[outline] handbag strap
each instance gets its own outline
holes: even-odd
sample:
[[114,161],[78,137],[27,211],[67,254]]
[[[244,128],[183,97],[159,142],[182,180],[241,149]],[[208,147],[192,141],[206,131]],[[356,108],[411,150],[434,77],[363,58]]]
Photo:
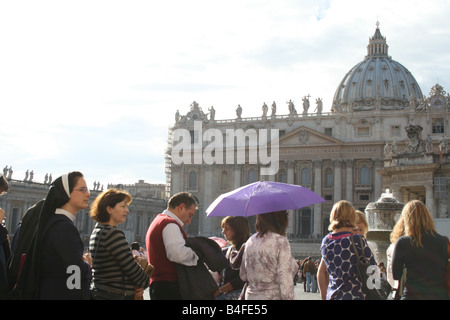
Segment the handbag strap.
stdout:
[[[351,237],[350,237],[353,248],[358,259],[360,259],[360,256],[357,249],[354,241],[353,235],[352,233]],[[361,242],[360,240],[361,247],[362,249],[362,241],[360,238]]]
[[[356,274],[360,281],[364,284],[364,274],[365,270],[361,270],[362,266],[361,265],[361,256],[360,256],[356,247],[354,239],[352,234],[350,237],[353,248],[355,252],[356,258],[357,256],[356,263]],[[362,241],[361,242],[362,244]]]

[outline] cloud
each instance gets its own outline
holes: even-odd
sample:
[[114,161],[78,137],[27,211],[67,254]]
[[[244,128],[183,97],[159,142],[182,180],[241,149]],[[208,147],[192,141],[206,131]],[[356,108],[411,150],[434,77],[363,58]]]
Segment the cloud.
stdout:
[[[4,139],[0,140],[2,144],[3,161],[16,168],[22,165],[28,165],[15,173],[15,177],[20,176],[27,169],[34,170],[36,182],[47,173],[59,175],[67,171],[80,170],[92,179],[103,180],[108,176],[121,178],[121,182],[132,183],[144,178],[135,172],[147,172],[155,171],[155,163],[163,173],[163,156],[165,149],[165,144],[167,140],[167,132],[160,130],[154,130],[145,119],[124,116],[120,119],[106,126],[102,125],[93,126],[79,125],[64,126],[64,130],[48,129],[52,134],[46,132],[42,133],[36,132],[34,136],[25,135],[15,135],[13,139]],[[23,161],[10,161],[10,154],[23,159]],[[161,178],[154,178],[155,182],[160,182]],[[120,182],[108,180],[103,182]],[[156,174],[155,176],[163,176],[163,174]]]
[[214,105],[217,119],[233,119],[238,103],[243,107],[243,117],[260,116],[262,103],[277,102],[280,113],[287,112],[286,100],[293,99],[299,105],[304,95],[323,98],[325,111],[329,110],[336,89],[346,72],[365,58],[368,41],[375,31],[375,23],[379,19],[382,34],[387,38],[390,56],[412,72],[425,95],[437,81],[449,92],[450,56],[450,23],[446,14],[450,11],[450,4],[447,0],[424,1],[314,0],[288,0],[280,2],[269,0],[248,0],[221,2],[204,0],[182,1],[79,1],[75,2],[42,0],[42,1],[3,2],[0,14],[1,41],[3,49],[0,53],[0,103],[3,117],[0,134],[3,162],[13,166],[18,174],[34,168],[36,178],[48,171],[61,173],[79,166],[95,180],[128,183],[134,183],[139,178],[164,182],[164,153],[168,126],[173,124],[175,112],[188,113],[191,102],[196,100],[204,110]]
[[316,15],[316,19],[319,21],[323,19],[326,15],[328,10],[330,7],[330,1],[328,0],[324,0],[326,1],[318,1],[318,7]]
[[136,89],[141,90],[147,91],[168,92],[197,92],[214,91],[218,91],[231,88],[231,86],[222,85],[218,85],[203,83],[199,83],[187,82],[185,83],[156,83],[139,85],[135,86]]

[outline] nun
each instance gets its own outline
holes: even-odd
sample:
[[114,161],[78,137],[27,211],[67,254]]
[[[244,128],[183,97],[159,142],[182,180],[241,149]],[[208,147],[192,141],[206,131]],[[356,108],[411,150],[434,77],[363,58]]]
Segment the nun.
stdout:
[[77,212],[88,207],[89,191],[83,175],[79,172],[75,171],[57,178],[52,185],[49,191],[41,210],[36,235],[36,245],[35,252],[38,271],[38,283],[37,298],[44,300],[49,299],[53,300],[58,299],[71,300],[90,299],[89,287],[92,275],[90,266],[83,256],[84,247],[79,232],[74,224],[75,216]]

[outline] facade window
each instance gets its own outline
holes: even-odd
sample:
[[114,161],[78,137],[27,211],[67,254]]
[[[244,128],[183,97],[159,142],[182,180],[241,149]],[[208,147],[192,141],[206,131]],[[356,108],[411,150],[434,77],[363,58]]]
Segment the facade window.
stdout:
[[446,178],[444,177],[435,177],[434,180],[434,195],[435,199],[446,199],[447,197],[447,193]]
[[191,171],[189,174],[189,188],[196,188],[197,186],[197,173],[195,171]]
[[370,185],[370,172],[368,167],[366,166],[362,166],[360,170],[360,184],[363,185]]
[[302,208],[298,213],[297,218],[298,216],[297,223],[297,234],[301,236],[302,237],[308,236],[311,234],[312,214],[311,209],[309,208]]
[[311,183],[311,173],[309,168],[303,168],[301,172],[301,185],[303,186],[312,184]]
[[357,135],[360,136],[369,136],[370,134],[370,128],[368,127],[361,127],[357,128]]
[[257,174],[255,170],[251,169],[250,171],[249,169],[248,176],[248,183],[252,183],[257,181]]
[[330,136],[331,138],[332,134],[332,128],[325,128],[325,135]]
[[332,170],[331,168],[327,168],[325,171],[325,187],[327,187],[328,188],[333,186],[333,175]]
[[444,119],[440,118],[438,119],[433,119],[432,124],[432,133],[444,133]]

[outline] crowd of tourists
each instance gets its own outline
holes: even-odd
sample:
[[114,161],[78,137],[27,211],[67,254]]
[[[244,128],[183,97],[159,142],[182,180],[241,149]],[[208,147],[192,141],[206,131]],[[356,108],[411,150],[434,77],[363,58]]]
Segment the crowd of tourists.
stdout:
[[[373,246],[366,239],[368,225],[363,213],[354,209],[350,202],[342,200],[334,204],[330,214],[329,233],[323,239],[320,250],[321,259],[307,258],[301,261],[294,260],[286,233],[289,214],[284,210],[256,215],[255,233],[251,235],[248,218],[230,214],[221,221],[222,232],[227,244],[222,246],[212,238],[188,237],[182,227],[190,223],[198,208],[198,204],[192,194],[185,192],[175,194],[168,201],[167,209],[157,215],[148,228],[145,240],[145,250],[139,247],[131,247],[118,225],[126,221],[132,196],[124,190],[109,189],[99,194],[90,207],[90,215],[96,223],[91,235],[87,253],[74,223],[76,213],[88,207],[90,193],[82,173],[74,171],[57,178],[51,185],[46,197],[27,210],[11,240],[4,225],[0,226],[0,299],[55,299],[142,300],[144,290],[148,288],[151,300],[193,299],[228,300],[294,300],[294,284],[301,278],[306,292],[319,292],[323,300],[368,299],[372,297],[365,279],[360,276],[358,257],[364,258],[368,266],[375,266],[379,277],[389,284],[389,289],[396,299],[449,299],[446,283],[446,270],[449,253],[449,240],[437,232],[427,207],[419,200],[407,202],[391,234],[391,245],[387,251],[387,265],[378,262]],[[0,179],[0,194],[8,192],[9,186],[3,175]],[[0,220],[5,220],[5,211],[0,208]]]

